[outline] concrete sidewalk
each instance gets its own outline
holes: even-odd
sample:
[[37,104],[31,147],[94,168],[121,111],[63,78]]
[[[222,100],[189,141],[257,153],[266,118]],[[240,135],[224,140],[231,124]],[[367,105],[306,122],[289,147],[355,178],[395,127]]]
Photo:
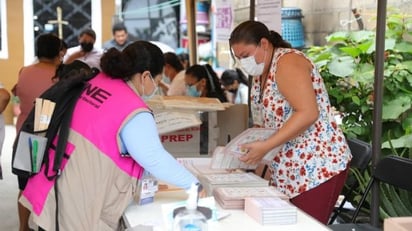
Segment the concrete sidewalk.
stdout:
[[1,163],[3,171],[3,180],[0,180],[0,231],[13,231],[18,230],[17,198],[18,190],[17,177],[11,173],[11,160],[12,146],[15,136],[15,126],[10,125],[6,125],[5,141],[3,147],[1,154]]

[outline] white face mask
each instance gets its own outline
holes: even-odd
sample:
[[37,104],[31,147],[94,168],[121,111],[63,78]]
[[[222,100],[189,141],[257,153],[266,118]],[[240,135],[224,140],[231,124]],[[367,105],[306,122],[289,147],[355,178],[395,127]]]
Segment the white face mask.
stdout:
[[[263,62],[258,64],[254,56],[255,56],[257,50],[256,50],[254,55],[244,58],[240,59],[240,63],[242,67],[246,73],[252,76],[257,76],[262,75],[264,69],[264,60]],[[264,59],[265,61],[266,55],[266,50],[265,53]]]
[[145,94],[145,90],[143,82],[142,83],[142,89],[143,93],[141,97],[142,97],[143,101],[146,101],[152,98],[156,93],[158,89],[158,87],[154,80],[152,76],[150,76],[150,80],[151,79],[154,86],[154,87],[153,91],[149,94],[147,95]]

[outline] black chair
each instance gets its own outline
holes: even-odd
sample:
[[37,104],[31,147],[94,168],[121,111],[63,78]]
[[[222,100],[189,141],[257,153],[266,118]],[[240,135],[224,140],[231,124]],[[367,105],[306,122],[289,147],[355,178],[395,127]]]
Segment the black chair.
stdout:
[[[366,169],[372,157],[372,149],[370,144],[355,138],[346,140],[353,156],[349,166],[353,169],[357,169],[362,174]],[[339,206],[335,208],[333,212],[329,221],[329,224],[333,224],[337,217],[342,214],[345,210],[343,207],[346,202],[352,195],[355,189],[359,186],[357,181],[353,175],[353,174],[349,173],[346,181],[345,186],[347,189],[343,195],[343,199],[339,205]]]
[[335,231],[354,230],[360,231],[367,230],[381,230],[381,229],[374,227],[369,224],[355,224],[358,215],[361,208],[364,203],[373,184],[382,182],[393,186],[400,189],[407,190],[412,192],[412,180],[409,178],[412,174],[412,159],[392,155],[385,157],[379,161],[374,172],[370,179],[366,188],[359,203],[352,217],[351,223],[345,224],[337,224],[329,225],[330,228]]

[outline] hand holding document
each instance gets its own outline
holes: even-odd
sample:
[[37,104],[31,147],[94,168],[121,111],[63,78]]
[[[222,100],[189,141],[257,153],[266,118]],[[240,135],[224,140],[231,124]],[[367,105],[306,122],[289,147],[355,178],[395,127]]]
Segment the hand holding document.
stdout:
[[46,130],[48,127],[55,107],[55,103],[49,100],[40,98],[36,98],[35,103],[35,107],[34,128],[34,132]]
[[[247,150],[244,150],[241,148],[243,144],[251,143],[252,142],[265,140],[272,135],[275,131],[274,129],[266,128],[249,128],[237,136],[233,139],[224,147],[217,147],[213,154],[211,168],[214,169],[234,169],[238,168],[245,169],[256,169],[257,165],[248,165],[239,160],[239,157],[247,153]],[[263,157],[262,162],[264,163],[268,163],[273,160],[274,156],[281,150],[282,146],[280,146],[275,148],[270,151]]]

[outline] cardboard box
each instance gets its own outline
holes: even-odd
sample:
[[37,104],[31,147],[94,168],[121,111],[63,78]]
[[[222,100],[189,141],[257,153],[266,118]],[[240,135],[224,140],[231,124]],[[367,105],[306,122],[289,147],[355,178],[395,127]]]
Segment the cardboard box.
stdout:
[[199,126],[192,127],[160,135],[160,138],[166,150],[176,157],[210,157],[217,146],[224,146],[229,140],[248,128],[248,109],[247,105],[239,105],[229,106],[226,110],[220,111],[199,112],[199,117],[202,122],[203,123]]
[[391,218],[386,218],[384,221],[384,231],[411,231],[412,229],[412,217],[393,217]]
[[227,108],[223,111],[217,111],[217,125],[219,128],[218,146],[225,146],[229,141],[248,128],[248,105],[244,104],[236,104]]
[[192,127],[180,130],[173,132],[160,135],[161,142],[162,142],[166,150],[168,151],[176,157],[190,157],[209,156],[217,145],[217,141],[219,134],[219,130],[217,127],[217,112],[199,112],[199,116],[202,123],[200,126]]

